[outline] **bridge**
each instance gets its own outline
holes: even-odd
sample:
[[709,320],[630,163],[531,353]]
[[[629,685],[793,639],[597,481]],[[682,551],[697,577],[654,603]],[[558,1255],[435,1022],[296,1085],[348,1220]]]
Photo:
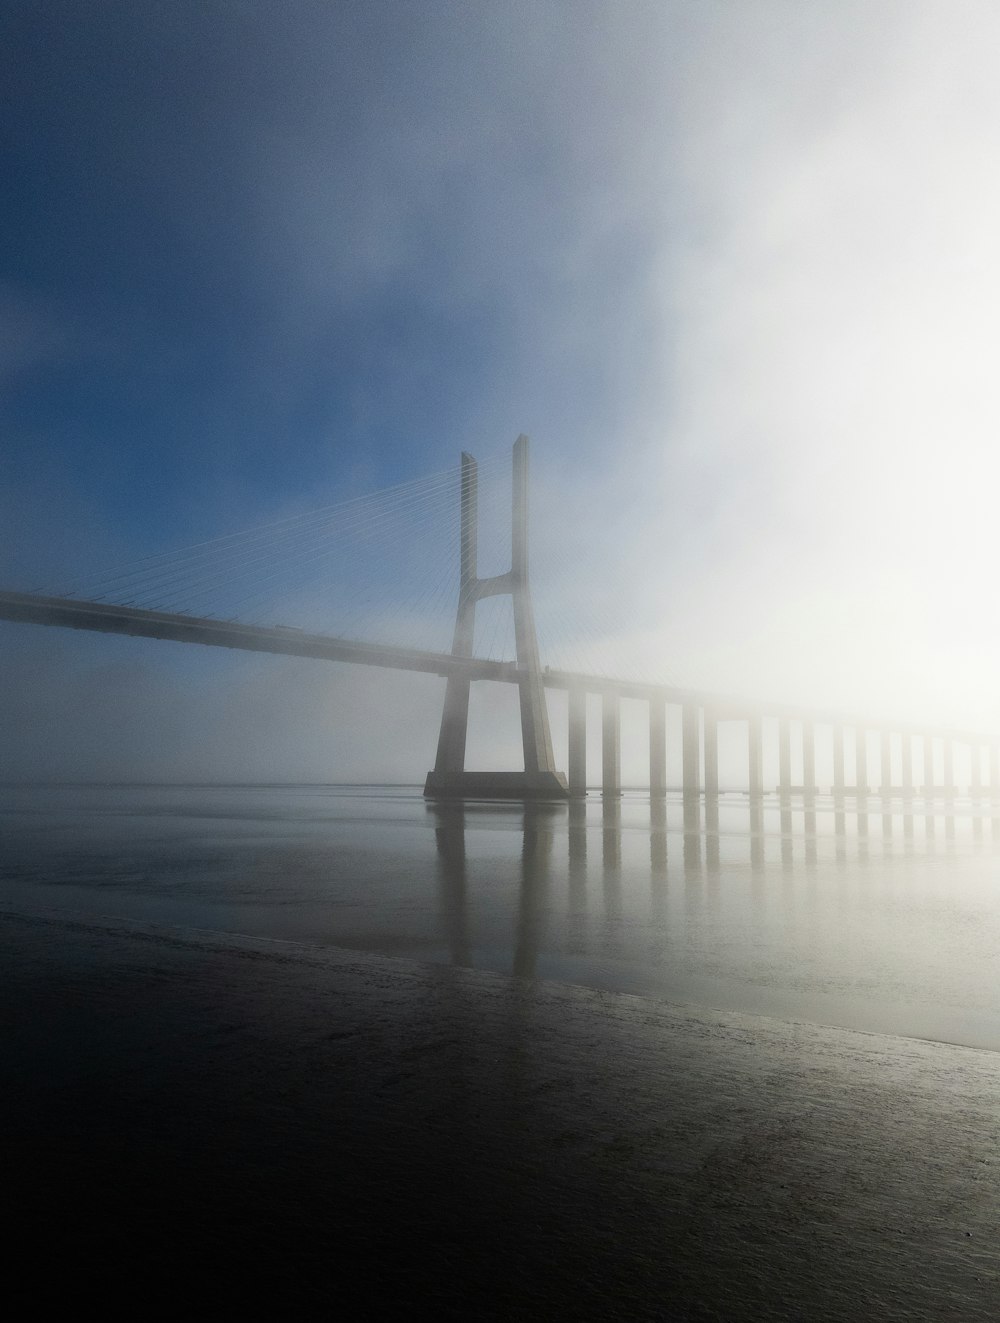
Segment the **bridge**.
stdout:
[[[1000,738],[982,732],[883,722],[868,716],[750,700],[674,685],[542,666],[529,581],[528,440],[522,435],[514,445],[510,533],[510,568],[501,574],[478,577],[478,464],[470,454],[463,454],[458,480],[412,491],[393,488],[378,509],[380,526],[440,498],[442,487],[458,498],[458,580],[451,651],[353,639],[285,625],[268,625],[108,599],[137,590],[161,594],[176,583],[179,565],[189,577],[197,570],[196,593],[218,572],[220,550],[230,581],[238,575],[274,577],[260,533],[229,535],[167,557],[148,557],[137,569],[110,577],[112,589],[94,597],[0,590],[0,620],[118,634],[430,674],[445,678],[446,690],[435,766],[428,773],[424,793],[432,799],[563,798],[587,793],[587,695],[601,696],[601,790],[609,798],[621,795],[621,700],[639,699],[648,705],[649,791],[655,798],[667,793],[667,708],[680,708],[682,788],[687,798],[719,795],[719,726],[739,722],[746,732],[746,788],[752,800],[764,795],[764,742],[777,731],[778,791],[787,798],[794,791],[809,799],[817,795],[816,733],[825,728],[830,744],[834,796],[939,795],[951,800],[958,792],[954,768],[956,746],[967,746],[969,769],[967,791],[974,800],[1000,798]],[[524,768],[514,772],[472,771],[465,768],[470,686],[479,680],[509,683],[518,688]],[[512,606],[515,650],[512,661],[475,655],[477,604],[502,596]],[[558,770],[553,752],[545,689],[568,693],[567,776]],[[327,528],[309,516],[279,534],[301,552],[305,535]],[[869,784],[869,745],[877,742],[879,777]],[[802,771],[801,784],[792,785],[793,733]],[[853,732],[853,769],[845,758],[845,732]],[[915,754],[920,758],[922,781],[915,774]]]

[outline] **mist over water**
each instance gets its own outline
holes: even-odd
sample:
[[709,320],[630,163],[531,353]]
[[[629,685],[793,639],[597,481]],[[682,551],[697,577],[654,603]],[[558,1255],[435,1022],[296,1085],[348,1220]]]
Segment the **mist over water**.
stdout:
[[861,807],[819,795],[814,805],[768,797],[757,809],[741,794],[685,807],[679,795],[659,803],[640,792],[557,805],[428,805],[415,788],[387,786],[7,786],[0,799],[0,874],[4,907],[173,925],[338,947],[646,995],[678,1002],[1000,1049],[994,957],[1000,943],[1000,826],[984,806],[960,799],[954,803],[871,799]]

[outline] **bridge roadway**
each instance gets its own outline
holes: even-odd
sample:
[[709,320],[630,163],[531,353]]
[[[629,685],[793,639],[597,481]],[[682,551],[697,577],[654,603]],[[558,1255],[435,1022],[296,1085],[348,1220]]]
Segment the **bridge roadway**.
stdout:
[[[471,680],[493,680],[516,685],[518,675],[516,662],[491,662],[484,658],[457,658],[448,652],[432,652],[380,643],[364,643],[285,626],[264,626],[149,610],[140,607],[0,590],[0,619],[27,624],[52,624],[74,630],[93,630],[106,634],[125,634],[148,639],[169,639],[176,643],[201,643],[209,646],[364,665],[443,676],[465,676]],[[544,683],[549,689],[569,689],[704,708],[716,713],[717,720],[745,721],[749,717],[777,717],[786,720],[867,726],[871,731],[887,724],[853,714],[726,696],[695,689],[545,668]],[[982,741],[984,733],[942,728],[932,733],[955,740]],[[892,721],[892,730],[902,734],[927,734],[927,726]]]
[[[344,639],[283,626],[258,626],[232,621],[155,611],[131,606],[0,590],[0,620],[62,627],[403,670],[440,676],[518,683],[517,663],[457,657],[452,654]],[[881,721],[864,716],[727,696],[700,690],[545,668],[543,679],[546,687],[669,703],[713,712],[719,721],[765,717],[834,725],[850,725],[978,743],[991,737],[982,733]]]
[[[293,656],[434,674],[446,678],[453,676],[510,683],[519,681],[516,662],[457,657],[452,654],[344,639],[284,626],[257,626],[234,621],[155,611],[131,606],[0,590],[0,620],[62,627]],[[728,701],[687,689],[546,669],[543,680],[547,687],[562,689],[579,688],[598,693],[607,692],[642,699],[657,697],[678,703],[724,703]],[[730,704],[744,716],[747,704]]]

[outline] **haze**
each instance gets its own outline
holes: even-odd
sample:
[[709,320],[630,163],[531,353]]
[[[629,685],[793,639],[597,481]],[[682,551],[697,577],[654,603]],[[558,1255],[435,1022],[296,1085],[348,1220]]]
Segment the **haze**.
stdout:
[[[559,661],[560,615],[589,638],[593,663],[726,692],[858,710],[872,715],[1000,730],[995,606],[1000,190],[996,177],[1000,11],[988,3],[731,3],[427,4],[78,6],[15,2],[1,62],[10,99],[0,297],[2,586],[72,585],[90,571],[444,469],[464,450],[501,456],[522,430],[534,440],[534,597],[545,661]],[[323,665],[0,625],[0,778],[422,779],[433,758],[442,690],[436,682]],[[471,758],[503,764],[513,747],[481,721]]]

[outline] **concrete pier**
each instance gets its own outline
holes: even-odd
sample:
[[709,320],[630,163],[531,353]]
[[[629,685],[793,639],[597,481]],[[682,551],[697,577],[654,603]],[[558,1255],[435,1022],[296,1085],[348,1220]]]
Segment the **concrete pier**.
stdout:
[[867,731],[862,727],[858,726],[855,730],[855,785],[856,791],[859,796],[868,794],[867,747]]
[[1000,748],[995,743],[990,745],[989,755],[990,797],[995,800],[1000,796]]
[[666,793],[666,700],[661,697],[651,697],[649,701],[649,787],[651,797],[663,797]]
[[685,704],[682,708],[682,769],[683,791],[686,798],[697,797],[701,792],[699,709],[693,704]]
[[719,793],[718,746],[718,717],[714,709],[704,708],[703,713],[704,784],[706,797],[717,797]]
[[880,744],[880,790],[883,797],[889,796],[892,785],[891,737],[888,730],[884,729],[879,732]]
[[978,801],[982,796],[982,746],[974,742],[970,746],[970,794]]
[[901,740],[902,781],[904,796],[912,797],[913,789],[912,758],[912,746],[913,736],[909,734],[902,734]]
[[791,747],[790,722],[788,718],[783,717],[779,719],[778,740],[779,764],[779,792],[782,798],[789,798],[791,790]]
[[832,734],[833,744],[833,791],[835,796],[842,797],[844,792],[845,780],[844,753],[844,733],[843,726],[839,723],[834,725]]
[[617,695],[606,690],[602,696],[602,791],[605,796],[621,796],[620,754],[621,750],[620,715],[620,701]]
[[815,758],[815,726],[810,720],[802,721],[802,746],[803,780],[804,794],[808,800],[814,799],[816,791]]
[[926,794],[932,792],[936,782],[934,736],[924,735],[924,789]]
[[585,796],[587,787],[586,760],[587,692],[581,688],[569,689],[568,700],[568,780],[571,796]]
[[762,718],[758,715],[753,715],[748,718],[748,786],[749,794],[752,800],[758,800],[762,798],[764,790],[763,781],[762,736]]

